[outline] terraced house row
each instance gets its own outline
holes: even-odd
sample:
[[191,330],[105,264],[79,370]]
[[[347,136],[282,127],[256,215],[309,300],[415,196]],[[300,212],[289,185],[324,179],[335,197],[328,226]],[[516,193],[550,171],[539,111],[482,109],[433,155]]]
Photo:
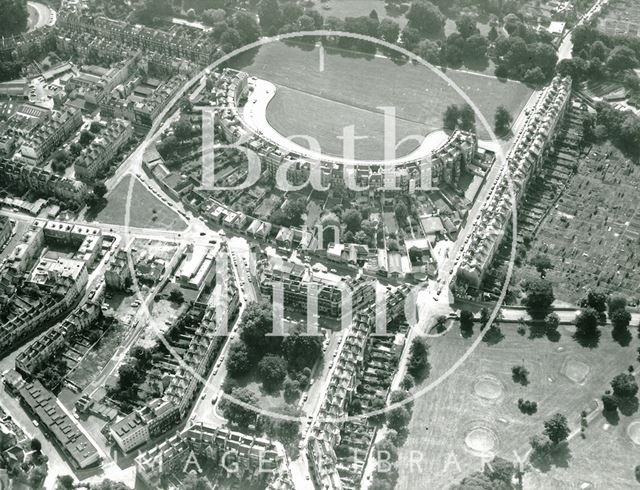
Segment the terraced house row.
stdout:
[[[355,489],[360,487],[360,480],[364,469],[363,465],[353,467],[340,461],[336,454],[336,448],[340,445],[346,423],[342,419],[348,416],[348,406],[360,384],[366,384],[365,379],[371,373],[367,370],[373,367],[364,362],[368,351],[372,347],[376,352],[376,345],[371,343],[371,335],[375,333],[379,314],[374,307],[370,307],[357,314],[338,357],[319,413],[312,428],[312,435],[309,440],[307,450],[311,474],[317,488],[324,490],[347,488]],[[389,293],[386,299],[386,322],[391,323],[404,314],[404,301],[408,293],[408,288],[404,286]],[[362,455],[366,455],[373,440],[374,429],[364,421],[346,422],[351,425],[353,449],[357,449],[357,444],[364,443]],[[355,442],[356,426],[363,428],[368,434],[364,441]],[[380,389],[385,400],[388,387]],[[371,408],[365,405],[363,409]]]
[[[360,188],[381,190],[386,186],[393,190],[413,192],[417,189],[426,190],[435,188],[446,183],[456,184],[465,165],[472,162],[477,152],[477,137],[473,134],[457,130],[452,133],[442,145],[438,146],[428,155],[414,159],[410,158],[400,159],[392,165],[388,161],[347,163],[344,159],[323,155],[319,163],[321,168],[321,183],[323,187],[331,186],[344,187],[349,179]],[[243,144],[256,153],[270,175],[274,176],[282,165],[301,171],[308,176],[312,165],[318,163],[307,156],[279,146],[261,134],[257,134],[243,119],[241,105],[251,90],[250,78],[247,73],[226,69],[221,73],[216,73],[215,105],[221,112],[216,115],[218,123],[221,127],[226,139],[230,142],[237,142],[242,138]],[[390,175],[394,181],[393,185],[389,185]],[[391,165],[393,172],[389,173]]]
[[512,185],[517,205],[521,202],[534,175],[539,172],[544,160],[552,149],[556,138],[556,129],[563,119],[571,97],[571,78],[556,76],[543,92],[507,157],[507,164],[474,222],[474,227],[465,246],[461,251],[461,264],[457,272],[457,276],[473,287],[478,288],[498,248],[505,230],[510,224],[514,204],[510,190]]

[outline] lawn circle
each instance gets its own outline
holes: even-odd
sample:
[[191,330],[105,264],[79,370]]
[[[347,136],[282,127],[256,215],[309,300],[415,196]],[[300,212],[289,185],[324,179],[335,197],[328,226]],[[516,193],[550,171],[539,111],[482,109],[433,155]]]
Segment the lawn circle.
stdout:
[[583,384],[588,376],[590,371],[590,367],[586,364],[580,361],[573,359],[568,359],[563,366],[562,372],[566,377],[572,381],[577,384]]
[[504,391],[504,386],[494,375],[483,375],[475,379],[473,386],[473,390],[476,395],[483,400],[493,402],[495,402],[502,398]]
[[478,425],[471,428],[465,437],[465,444],[468,449],[474,453],[481,455],[488,455],[494,453],[500,443],[498,437],[494,431],[484,425]]
[[639,420],[632,422],[627,428],[627,434],[633,443],[637,445],[640,445],[640,420]]

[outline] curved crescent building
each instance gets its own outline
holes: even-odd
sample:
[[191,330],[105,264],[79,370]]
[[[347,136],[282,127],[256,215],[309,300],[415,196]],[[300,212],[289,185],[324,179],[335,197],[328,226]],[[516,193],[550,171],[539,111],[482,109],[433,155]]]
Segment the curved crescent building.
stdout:
[[279,133],[269,125],[266,119],[267,104],[275,94],[276,86],[267,81],[251,77],[246,73],[228,69],[219,74],[216,83],[216,93],[217,121],[228,141],[246,147],[256,153],[271,175],[275,175],[280,167],[284,165],[289,169],[295,169],[308,176],[313,165],[320,165],[321,186],[343,186],[348,183],[349,189],[362,191],[379,189],[412,191],[434,189],[445,183],[456,184],[465,164],[472,161],[477,149],[477,140],[474,134],[457,130],[450,135],[440,131],[428,135],[417,149],[405,156],[388,160],[357,160],[328,155],[300,146]]

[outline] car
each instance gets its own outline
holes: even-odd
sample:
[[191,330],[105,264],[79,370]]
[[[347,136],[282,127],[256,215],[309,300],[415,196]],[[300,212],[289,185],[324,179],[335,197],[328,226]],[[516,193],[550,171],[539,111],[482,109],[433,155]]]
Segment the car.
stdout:
[[200,232],[200,236],[204,236],[207,234],[204,232]]
[[32,422],[35,427],[39,427],[39,424],[37,420],[33,419],[32,418]]
[[206,396],[206,394],[202,394],[201,399],[201,400],[205,400]]
[[214,395],[211,400],[211,404],[214,405],[215,405],[218,399],[218,395]]
[[218,371],[218,368],[217,367],[213,369],[213,375],[216,375]]
[[306,402],[308,400],[309,394],[307,393],[305,393],[302,398],[303,402]]

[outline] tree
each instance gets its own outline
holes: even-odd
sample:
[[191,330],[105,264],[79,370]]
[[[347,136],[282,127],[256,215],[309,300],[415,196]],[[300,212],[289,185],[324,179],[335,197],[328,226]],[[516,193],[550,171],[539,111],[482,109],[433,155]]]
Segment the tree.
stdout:
[[299,226],[302,222],[302,216],[306,209],[306,204],[304,199],[288,199],[282,207],[282,214],[283,222],[277,222],[276,224],[291,226]]
[[635,53],[632,49],[626,46],[616,46],[611,52],[607,58],[606,65],[610,72],[614,74],[629,69],[633,69],[638,67],[639,63]]
[[567,420],[565,416],[559,413],[555,413],[551,418],[544,422],[544,433],[553,444],[557,444],[567,439],[570,432]]
[[599,313],[604,313],[607,308],[607,301],[608,297],[607,293],[598,289],[593,290],[589,290],[586,297],[581,302],[581,306],[586,306],[592,308]]
[[84,147],[88,146],[95,138],[94,134],[86,130],[81,132],[79,140],[79,143]]
[[301,325],[284,338],[282,344],[282,353],[287,362],[288,369],[297,372],[308,367],[312,367],[315,363],[322,355],[322,338],[318,336],[304,335],[304,327]]
[[192,128],[191,124],[188,119],[181,118],[181,119],[174,123],[172,127],[174,136],[179,142],[183,142],[187,140],[191,137],[192,133]]
[[30,442],[30,449],[33,451],[40,452],[42,449],[42,445],[38,438],[33,438]]
[[393,430],[400,431],[404,429],[408,424],[411,418],[411,414],[404,405],[391,410],[386,413],[386,418],[388,427]]
[[375,445],[375,454],[377,460],[383,460],[387,461],[394,462],[398,460],[398,450],[396,446],[392,441],[386,437]]
[[225,397],[220,404],[225,418],[231,422],[245,428],[255,423],[257,418],[256,411],[240,404],[235,401],[236,400],[254,407],[258,407],[258,400],[255,394],[246,388],[234,388],[231,395],[235,400],[231,400]]
[[606,412],[611,412],[616,411],[618,407],[618,403],[616,398],[612,395],[609,393],[605,393],[602,397],[603,406],[603,410]]
[[494,127],[495,131],[498,135],[503,136],[509,133],[512,122],[512,117],[508,110],[505,106],[501,105],[497,108],[494,119]]
[[515,382],[525,385],[528,384],[528,380],[529,372],[524,365],[512,366],[512,377]]
[[274,355],[265,355],[258,365],[258,373],[264,385],[267,389],[272,389],[279,385],[284,381],[286,374],[286,370],[287,364],[284,358]]
[[471,59],[480,60],[486,57],[488,46],[486,38],[479,34],[474,34],[467,39],[465,45],[465,50],[464,50],[466,58]]
[[470,310],[463,309],[460,313],[460,326],[461,330],[468,331],[472,331],[475,319],[473,314]]
[[540,274],[541,278],[544,278],[546,274],[546,271],[553,268],[553,264],[552,264],[550,259],[547,255],[539,253],[532,258],[530,262],[531,265],[536,268],[537,272]]
[[625,309],[616,309],[611,316],[611,321],[614,329],[627,329],[630,323],[631,319],[631,314]]
[[380,23],[378,29],[379,36],[385,41],[391,43],[397,43],[400,32],[400,28],[398,23],[388,18],[384,18]]
[[423,379],[429,369],[428,357],[429,347],[424,337],[417,337],[414,338],[410,348],[410,355],[407,370],[415,379]]
[[627,301],[625,297],[621,295],[615,294],[608,297],[607,301],[608,313],[610,318],[615,311],[619,309],[625,309],[627,305]]
[[488,40],[492,42],[495,42],[499,35],[497,30],[496,27],[497,26],[492,26],[488,34],[487,35]]
[[560,323],[560,319],[558,315],[554,312],[548,314],[545,318],[545,326],[547,333],[556,332],[558,328]]
[[[301,416],[300,411],[293,407],[289,406],[277,407],[276,412],[277,412],[290,418],[285,418],[266,416],[261,417],[262,423],[265,433],[271,437],[280,441],[285,444],[289,444],[294,442],[298,439],[300,428],[300,423],[297,419]],[[291,418],[296,418],[296,420],[291,420]]]
[[0,8],[3,13],[3,20],[0,24],[0,36],[4,37],[8,37],[23,33],[27,29],[28,17],[27,2],[23,0],[0,0]]
[[586,339],[593,338],[597,335],[599,321],[597,312],[592,308],[587,308],[582,310],[576,319],[576,334]]
[[351,208],[344,212],[342,219],[346,225],[347,230],[354,232],[354,233],[360,230],[362,221],[362,216],[358,210]]
[[440,9],[430,2],[426,0],[420,0],[412,2],[406,16],[408,22],[408,26],[416,29],[424,35],[434,35],[439,34],[443,30],[445,18]]
[[90,125],[90,132],[94,134],[95,134],[99,133],[102,129],[102,125],[98,122],[96,121],[92,121]]
[[57,477],[57,484],[58,488],[65,490],[69,490],[73,489],[74,483],[74,478],[69,475],[62,475]]
[[422,39],[418,44],[415,50],[416,54],[422,58],[429,63],[436,65],[441,64],[441,46],[435,41],[427,39]]
[[534,279],[526,283],[525,288],[527,295],[523,303],[525,304],[530,315],[535,318],[544,317],[553,303],[555,299],[552,286],[550,282],[543,279]]
[[289,399],[296,398],[300,395],[300,386],[298,381],[287,377],[283,383],[283,389],[285,398]]
[[624,399],[633,398],[637,394],[638,390],[638,386],[633,375],[627,373],[623,373],[614,377],[611,383],[614,395],[620,398]]
[[462,15],[456,21],[456,25],[458,32],[462,37],[466,39],[475,34],[479,33],[477,26],[476,18],[472,16],[468,15]]
[[451,131],[455,130],[458,124],[459,116],[459,110],[456,104],[452,104],[447,107],[444,114],[443,119],[443,127],[447,130]]
[[475,113],[472,107],[465,103],[459,109],[460,128],[465,131],[475,131]]
[[407,207],[405,203],[401,201],[399,201],[396,205],[394,210],[397,221],[402,224],[406,223],[406,222],[408,215],[408,211]]
[[99,183],[95,185],[94,184],[93,191],[94,196],[100,200],[104,198],[108,191],[106,185],[103,183]]
[[236,340],[230,345],[226,365],[228,373],[231,377],[239,377],[248,373],[251,368],[251,364],[246,344],[240,340]]
[[260,36],[260,28],[256,19],[255,15],[247,12],[236,12],[233,19],[233,26],[239,34],[240,38],[244,44],[248,44],[258,40]]
[[261,0],[258,4],[257,11],[262,31],[268,35],[274,35],[282,27],[283,23],[282,12],[278,0]]
[[402,42],[405,48],[412,51],[417,47],[421,40],[422,36],[419,30],[411,27],[408,25],[403,28],[401,32],[401,36]]
[[484,472],[493,482],[498,481],[510,486],[513,478],[516,472],[516,469],[513,463],[501,457],[495,456],[491,461],[484,466]]
[[169,301],[174,302],[172,303],[182,304],[184,301],[184,294],[180,288],[174,287],[170,292],[168,297]]
[[530,438],[530,444],[534,452],[538,454],[545,454],[549,452],[553,444],[549,437],[543,434],[544,435],[535,435]]
[[126,389],[131,387],[137,384],[139,380],[140,372],[136,367],[129,363],[125,363],[119,367],[118,373],[119,379],[118,383],[120,387]]

